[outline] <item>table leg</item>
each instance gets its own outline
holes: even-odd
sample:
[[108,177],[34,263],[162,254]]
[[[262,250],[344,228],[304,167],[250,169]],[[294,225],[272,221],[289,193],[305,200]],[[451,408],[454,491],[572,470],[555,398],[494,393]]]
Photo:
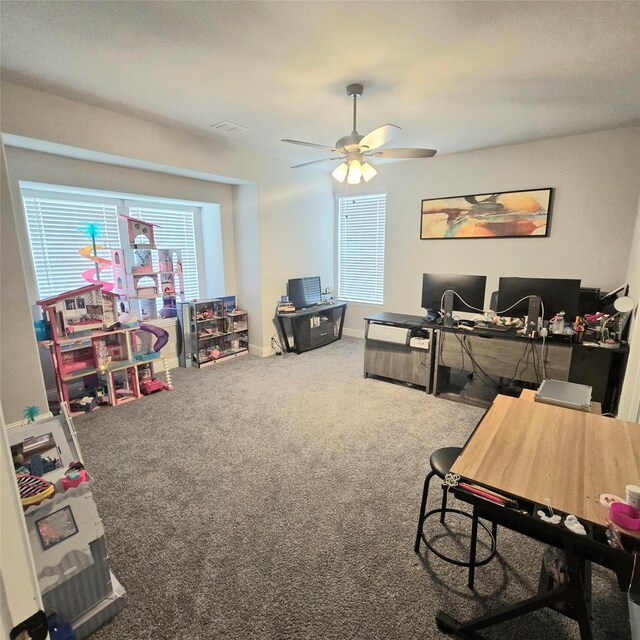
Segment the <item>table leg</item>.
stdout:
[[568,601],[575,605],[582,640],[592,640],[590,624],[587,616],[580,615],[580,601],[582,604],[583,612],[586,613],[586,607],[583,594],[575,589],[563,586],[503,608],[464,623],[458,621],[441,610],[436,616],[436,622],[439,629],[446,633],[450,633],[462,640],[483,640],[483,636],[479,635],[477,631],[527,614],[542,608],[548,607],[563,601]]

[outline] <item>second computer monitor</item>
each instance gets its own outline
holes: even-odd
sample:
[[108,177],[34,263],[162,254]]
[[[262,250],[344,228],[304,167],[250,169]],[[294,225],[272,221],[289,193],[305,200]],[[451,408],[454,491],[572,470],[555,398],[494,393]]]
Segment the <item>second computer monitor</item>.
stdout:
[[498,312],[505,316],[520,317],[527,314],[529,299],[520,300],[529,296],[534,295],[541,298],[544,306],[544,319],[548,320],[560,311],[565,311],[565,319],[573,321],[578,312],[581,280],[575,279],[501,277],[499,281],[498,302]]
[[441,310],[442,306],[442,299],[446,290],[453,290],[457,295],[453,295],[453,310],[460,311],[484,310],[484,305],[486,282],[486,276],[449,274],[438,274],[424,273],[423,277],[422,292],[422,308],[427,309]]

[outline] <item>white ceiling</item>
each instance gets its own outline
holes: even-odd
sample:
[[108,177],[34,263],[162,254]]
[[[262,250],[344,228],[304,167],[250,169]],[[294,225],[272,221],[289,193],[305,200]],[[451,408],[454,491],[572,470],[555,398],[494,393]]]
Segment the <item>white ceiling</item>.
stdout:
[[[362,82],[366,87],[358,109],[358,130],[362,134],[387,122],[402,126],[401,133],[388,147],[433,147],[442,154],[529,141],[640,123],[640,2],[390,2],[364,1],[356,2],[84,1],[45,2],[1,1],[1,62],[3,79],[173,126],[179,126],[255,148],[295,163],[325,157],[324,151],[283,144],[281,137],[332,145],[352,128],[352,106],[344,88],[350,82]],[[250,130],[233,134],[213,133],[210,124],[230,120]]]

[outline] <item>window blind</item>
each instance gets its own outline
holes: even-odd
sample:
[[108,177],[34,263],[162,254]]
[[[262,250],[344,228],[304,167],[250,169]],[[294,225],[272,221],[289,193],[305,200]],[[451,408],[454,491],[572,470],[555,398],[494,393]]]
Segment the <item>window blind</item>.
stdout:
[[[185,301],[200,297],[196,252],[194,215],[199,210],[195,207],[181,206],[166,206],[148,202],[137,202],[125,201],[125,205],[130,216],[160,225],[154,228],[155,243],[158,248],[177,249],[182,250],[182,259],[185,296]],[[157,253],[153,252],[154,270],[158,272]]]
[[[94,263],[80,255],[79,250],[83,247],[91,244],[91,238],[83,229],[89,223],[97,224],[99,233],[95,241],[107,248],[97,252],[100,257],[110,259],[109,248],[120,246],[117,219],[117,200],[97,198],[87,199],[74,195],[24,191],[22,193],[32,251],[39,297],[43,299],[86,285],[87,281],[82,278],[83,272],[94,267]],[[108,268],[100,272],[101,280],[112,281],[112,270]]]
[[384,258],[385,236],[386,194],[344,197],[338,199],[338,291],[340,300],[365,303],[382,304],[384,291]]

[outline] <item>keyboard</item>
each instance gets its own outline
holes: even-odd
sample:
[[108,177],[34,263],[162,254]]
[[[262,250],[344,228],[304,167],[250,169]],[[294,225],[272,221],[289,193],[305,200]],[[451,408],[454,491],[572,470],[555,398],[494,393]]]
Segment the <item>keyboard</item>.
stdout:
[[495,332],[502,333],[510,331],[513,327],[498,325],[488,325],[476,324],[475,328],[482,331]]

